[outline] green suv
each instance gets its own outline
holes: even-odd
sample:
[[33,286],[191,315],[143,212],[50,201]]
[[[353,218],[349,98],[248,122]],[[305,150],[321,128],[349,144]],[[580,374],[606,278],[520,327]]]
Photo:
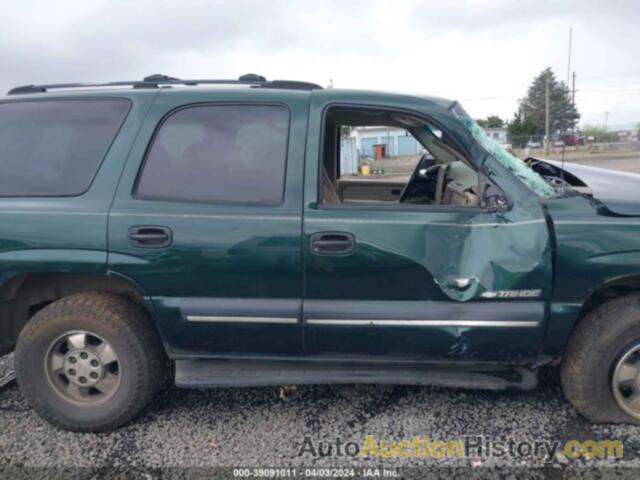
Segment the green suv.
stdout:
[[486,135],[457,102],[438,98],[326,88],[306,82],[274,81],[250,73],[237,80],[184,80],[155,74],[140,81],[99,84],[34,85],[15,88],[0,102],[0,350],[15,351],[17,381],[32,407],[53,424],[73,431],[99,431],[116,427],[135,417],[170,375],[177,386],[186,388],[336,383],[387,383],[495,389],[534,389],[540,366],[560,362],[563,390],[576,408],[593,422],[640,423],[640,197],[640,178],[591,169],[578,171],[543,159],[517,160]]

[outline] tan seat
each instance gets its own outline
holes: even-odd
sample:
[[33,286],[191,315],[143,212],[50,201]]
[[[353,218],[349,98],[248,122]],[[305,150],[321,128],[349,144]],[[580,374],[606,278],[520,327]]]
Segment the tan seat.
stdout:
[[328,173],[326,166],[323,166],[323,192],[322,203],[333,204],[337,203],[341,203],[336,187],[334,183]]
[[434,204],[439,205],[442,203],[444,194],[446,176],[450,166],[450,164],[440,164],[437,174],[436,190],[435,191]]
[[446,205],[461,206],[478,206],[478,199],[475,191],[475,187],[466,188],[455,181],[452,181],[447,184],[444,194],[442,203]]
[[441,165],[438,172],[434,204],[457,205],[476,205],[478,201],[477,197],[478,185],[478,176],[475,171],[460,161],[456,161],[447,164]]
[[472,169],[460,161],[449,163],[449,169],[447,170],[446,177],[454,180],[465,188],[478,187],[478,174]]

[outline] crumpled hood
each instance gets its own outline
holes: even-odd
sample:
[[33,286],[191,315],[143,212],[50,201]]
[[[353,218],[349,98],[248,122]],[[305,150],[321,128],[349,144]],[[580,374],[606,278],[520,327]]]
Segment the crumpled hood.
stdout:
[[[574,175],[590,188],[594,198],[601,202],[614,214],[626,216],[640,216],[640,174],[629,173],[567,162],[564,162],[564,170]],[[537,159],[562,169],[562,165],[560,161],[536,158]]]

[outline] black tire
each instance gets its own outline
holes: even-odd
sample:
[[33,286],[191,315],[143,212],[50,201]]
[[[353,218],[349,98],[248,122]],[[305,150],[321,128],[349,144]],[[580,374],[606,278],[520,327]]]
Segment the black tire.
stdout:
[[621,408],[614,395],[612,384],[613,371],[622,355],[632,346],[640,343],[640,294],[630,294],[605,302],[588,313],[579,322],[571,337],[563,358],[561,369],[561,380],[565,395],[577,410],[588,419],[596,423],[624,423],[640,425],[640,419],[630,415]]
[[[41,416],[56,426],[70,431],[95,432],[116,428],[129,421],[145,407],[163,382],[166,359],[160,340],[145,310],[130,300],[113,294],[97,293],[84,293],[69,296],[48,305],[31,318],[20,334],[15,351],[15,364],[17,380],[21,389],[32,408]],[[109,396],[101,402],[91,401],[78,403],[66,397],[56,385],[60,380],[52,381],[52,375],[47,365],[52,347],[58,339],[76,331],[89,332],[104,340],[117,353],[116,373],[119,377],[117,386],[113,387]]]

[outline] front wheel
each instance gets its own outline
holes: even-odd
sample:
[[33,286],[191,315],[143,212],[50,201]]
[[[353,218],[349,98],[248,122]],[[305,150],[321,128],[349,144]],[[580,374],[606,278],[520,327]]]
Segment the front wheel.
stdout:
[[120,426],[135,416],[148,403],[163,379],[164,352],[146,313],[141,307],[127,299],[114,295],[98,293],[72,295],[52,303],[37,313],[27,324],[21,333],[16,347],[15,362],[18,382],[28,401],[35,411],[54,425],[72,431],[102,431]]
[[593,422],[602,423],[628,423],[640,425],[640,294],[631,294],[611,300],[599,306],[587,314],[577,326],[570,340],[562,362],[561,379],[565,394],[578,411]]

